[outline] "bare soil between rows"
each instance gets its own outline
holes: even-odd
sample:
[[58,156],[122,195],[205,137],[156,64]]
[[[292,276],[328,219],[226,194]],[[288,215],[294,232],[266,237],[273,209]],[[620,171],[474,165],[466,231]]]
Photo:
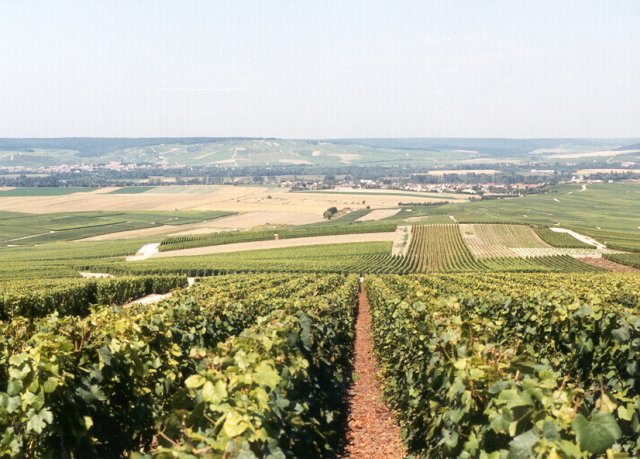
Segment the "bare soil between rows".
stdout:
[[623,272],[640,273],[640,269],[635,268],[617,263],[604,258],[584,257],[579,259],[581,261],[590,265],[591,265],[607,269],[608,270],[618,272]]
[[359,304],[356,328],[354,372],[356,378],[348,393],[349,411],[347,429],[347,443],[344,457],[361,459],[380,458],[402,458],[406,456],[406,450],[401,440],[400,429],[396,423],[391,411],[387,407],[383,399],[382,391],[377,378],[377,361],[373,349],[373,341],[371,331],[371,318],[366,294],[363,285],[359,294]]

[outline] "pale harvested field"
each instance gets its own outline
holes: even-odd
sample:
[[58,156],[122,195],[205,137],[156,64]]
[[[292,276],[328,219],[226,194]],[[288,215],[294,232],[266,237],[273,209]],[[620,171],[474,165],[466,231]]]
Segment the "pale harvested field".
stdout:
[[567,153],[563,153],[545,156],[548,158],[551,159],[577,159],[581,158],[602,157],[609,157],[629,154],[636,153],[640,152],[640,150],[630,149],[632,150],[607,150],[584,152]]
[[623,272],[640,273],[640,269],[638,269],[628,266],[616,263],[612,261],[603,258],[585,257],[579,260],[583,262],[595,266],[607,269],[611,271],[619,272]]
[[640,173],[640,169],[581,169],[577,171],[577,175],[589,175],[602,173],[607,174],[631,173]]
[[307,246],[349,243],[389,241],[393,242],[396,237],[396,232],[388,232],[386,233],[373,233],[338,235],[298,238],[278,240],[260,241],[241,243],[177,250],[152,254],[149,258],[165,258],[187,256],[208,255],[225,253],[251,251],[255,250],[274,249]]
[[112,192],[120,188],[121,187],[103,187],[105,188],[100,188],[96,190],[87,193],[90,194],[107,194]]
[[133,239],[146,237],[211,233],[223,231],[251,229],[257,226],[269,225],[301,225],[319,222],[323,220],[322,216],[308,213],[274,212],[247,212],[240,214],[193,224],[179,225],[166,225],[143,229],[105,234],[85,239],[85,241],[98,241],[128,239]]
[[522,225],[475,224],[461,224],[460,228],[463,239],[475,257],[479,258],[496,257],[508,257],[531,256],[519,254],[517,249],[552,249],[552,247],[545,243],[535,232],[532,228]]
[[409,247],[411,243],[412,235],[412,226],[398,226],[395,232],[395,236],[392,247],[392,255],[397,256],[406,256],[408,252]]
[[347,200],[349,195],[354,196],[353,200],[359,195],[366,195],[368,200],[372,197],[381,198],[393,198],[397,199],[397,197],[403,198],[412,197],[418,198],[418,202],[440,202],[444,200],[457,201],[467,201],[469,198],[465,195],[453,193],[420,192],[407,190],[385,189],[332,189],[328,190],[310,191],[298,194],[319,196],[317,195],[331,195],[338,196],[343,195]]
[[430,221],[430,220],[429,216],[420,216],[416,217],[410,217],[405,219],[406,222],[419,223],[425,222],[425,223]]
[[460,175],[475,174],[495,174],[500,172],[496,170],[478,169],[465,169],[463,170],[433,170],[428,172],[424,174],[414,174],[417,175],[425,175],[438,176],[442,176],[446,174],[456,174]]
[[[376,193],[370,191],[366,192],[366,204],[362,204],[361,196],[353,194],[291,193],[286,189],[262,187],[210,186],[194,186],[192,187],[164,187],[138,194],[77,193],[63,196],[31,197],[0,197],[0,210],[36,213],[87,211],[135,211],[216,210],[242,212],[283,212],[322,215],[325,210],[330,207],[359,209],[368,206],[375,208],[397,207],[399,197],[387,191]],[[441,202],[444,197],[453,200],[462,200],[468,198],[457,195],[438,194],[435,199],[427,194],[416,194],[411,201],[418,202]]]
[[0,191],[9,191],[14,189],[14,187],[4,186],[0,186]]
[[[213,220],[206,225],[202,223],[194,225],[199,229],[213,227],[226,230],[239,229],[250,229],[258,226],[269,225],[300,225],[320,222],[324,220],[323,216],[308,213],[277,212],[279,213],[254,211],[221,218]],[[185,231],[178,234],[194,234],[190,231]],[[207,231],[198,231],[201,233]]]
[[356,221],[371,221],[378,220],[390,217],[395,215],[401,210],[398,208],[394,209],[383,209],[375,210],[357,219]]

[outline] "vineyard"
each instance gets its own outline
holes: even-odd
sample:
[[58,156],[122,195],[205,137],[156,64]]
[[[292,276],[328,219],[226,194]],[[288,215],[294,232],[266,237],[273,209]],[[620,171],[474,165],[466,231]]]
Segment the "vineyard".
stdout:
[[54,314],[35,320],[19,317],[0,323],[5,338],[0,347],[0,457],[122,457],[141,450],[160,458],[175,454],[219,456],[300,457],[321,456],[335,448],[343,398],[352,351],[354,309],[357,289],[355,277],[263,275],[259,276],[219,277],[210,282],[203,282],[159,304],[122,307],[96,307],[86,317]]
[[[335,274],[318,275],[258,274],[219,276],[200,282],[155,305],[101,306],[40,316],[16,315],[0,323],[6,338],[0,346],[0,457],[325,457],[340,454],[347,411],[345,393],[353,378],[351,371],[358,277]],[[637,360],[640,350],[640,277],[620,274],[466,274],[367,276],[365,283],[373,320],[372,330],[385,398],[400,423],[409,452],[424,457],[614,457],[640,455],[640,400]]]
[[483,269],[482,265],[476,261],[462,239],[458,225],[446,224],[444,225],[428,225],[414,226],[408,256],[412,259],[411,272],[423,272],[427,273],[440,272],[471,271]]
[[[602,269],[584,263],[565,253],[584,249],[557,249],[550,247],[543,248],[511,249],[508,257],[474,257],[461,234],[461,224],[413,225],[412,237],[406,255],[391,255],[390,242],[382,242],[322,245],[279,249],[256,250],[243,252],[146,260],[134,262],[123,262],[117,259],[98,260],[94,263],[77,265],[79,270],[111,273],[119,275],[173,275],[205,276],[234,273],[263,272],[302,272],[392,274],[451,272],[591,272]],[[526,235],[532,234],[538,240],[532,229],[523,226]],[[524,254],[517,256],[517,250],[526,250]],[[480,226],[508,226],[504,225],[475,225]],[[541,252],[534,256],[531,251]],[[499,248],[495,253],[502,253]]]
[[604,229],[582,228],[571,228],[573,229],[594,238],[603,243],[610,249],[635,252],[640,252],[640,227],[634,233],[611,230]]
[[55,312],[60,315],[84,315],[88,313],[90,305],[101,304],[122,304],[150,294],[164,294],[176,288],[188,286],[186,277],[168,276],[143,276],[141,277],[125,277],[102,279],[66,279],[26,280],[6,282],[0,282],[0,320],[9,320],[16,317],[24,317],[29,318],[42,317]]
[[640,450],[640,397],[637,361],[640,350],[639,278],[620,275],[535,275],[459,275],[387,277],[367,278],[366,287],[372,309],[375,346],[381,365],[386,399],[397,415],[410,451],[425,457],[605,457],[638,457]]

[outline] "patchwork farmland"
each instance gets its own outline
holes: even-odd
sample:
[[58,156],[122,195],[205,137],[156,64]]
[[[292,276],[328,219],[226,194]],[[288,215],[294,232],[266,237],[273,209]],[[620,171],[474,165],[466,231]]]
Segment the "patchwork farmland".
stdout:
[[[5,456],[117,457],[131,455],[148,457],[197,456],[206,450],[211,457],[238,456],[244,447],[255,456],[307,457],[361,454],[372,437],[391,435],[385,445],[388,456],[452,457],[509,456],[525,435],[530,449],[542,457],[564,449],[584,458],[614,453],[638,456],[638,392],[633,382],[640,290],[637,254],[620,246],[633,248],[633,232],[619,227],[583,232],[576,226],[541,225],[518,221],[460,223],[453,212],[437,220],[445,205],[426,208],[346,209],[333,221],[278,220],[267,211],[124,211],[40,214],[2,212],[3,262],[0,266],[0,325],[11,339],[0,347],[0,366],[4,367],[0,391],[0,418]],[[383,415],[371,415],[371,400],[384,398]],[[146,246],[146,256],[129,257]],[[555,435],[546,438],[540,423]],[[608,434],[589,437],[593,429]],[[421,217],[434,223],[412,221]]]

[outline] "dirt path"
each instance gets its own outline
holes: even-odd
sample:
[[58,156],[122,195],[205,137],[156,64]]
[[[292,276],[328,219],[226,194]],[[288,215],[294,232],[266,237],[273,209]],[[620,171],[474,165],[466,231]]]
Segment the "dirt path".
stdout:
[[625,272],[640,273],[640,269],[632,268],[634,267],[623,265],[603,258],[587,257],[579,258],[579,260],[585,263],[617,272]]
[[154,255],[155,254],[159,253],[159,248],[161,243],[150,243],[143,246],[138,250],[136,254],[132,256],[126,257],[126,261],[133,261],[144,260]]
[[381,209],[373,210],[369,213],[357,219],[356,221],[372,221],[379,220],[393,216],[397,214],[401,209],[397,208],[395,209]]
[[[131,301],[124,305],[125,307],[135,304],[147,305],[156,303],[168,298],[172,296],[174,292],[173,291],[165,294],[150,294],[132,301]],[[188,284],[186,288],[192,287],[195,283],[195,277],[187,277]]]
[[363,289],[359,295],[359,308],[356,326],[355,355],[354,373],[357,377],[349,392],[349,411],[347,437],[346,458],[370,459],[375,458],[402,458],[406,456],[406,450],[400,439],[400,430],[389,410],[382,399],[382,391],[378,384],[376,372],[377,363],[373,350],[373,341],[371,333],[371,318],[366,294]]
[[84,272],[79,272],[82,277],[85,278],[106,278],[113,277],[113,275],[112,274],[104,273]]
[[412,226],[398,226],[395,232],[395,236],[392,247],[392,255],[406,256],[411,242],[412,236]]
[[143,258],[138,255],[126,258],[127,261],[134,261],[149,258],[167,258],[171,257],[204,255],[259,250],[289,248],[318,245],[323,245],[347,243],[393,241],[395,237],[395,232],[385,232],[381,233],[369,233],[306,237],[286,239],[248,242],[218,245],[153,253]]
[[55,233],[55,231],[47,231],[47,232],[30,235],[6,240],[2,242],[14,242],[28,239]]
[[576,239],[584,243],[595,246],[598,250],[602,250],[606,249],[606,245],[601,243],[593,238],[587,236],[565,228],[557,227],[551,227],[550,229],[555,232],[562,233],[567,233]]

